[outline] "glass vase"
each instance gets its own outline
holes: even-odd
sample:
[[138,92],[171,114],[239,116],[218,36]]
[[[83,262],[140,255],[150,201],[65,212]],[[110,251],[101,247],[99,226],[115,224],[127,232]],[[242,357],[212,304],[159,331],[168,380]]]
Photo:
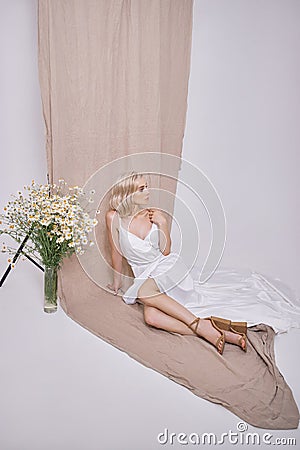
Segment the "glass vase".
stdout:
[[57,311],[57,267],[51,267],[45,266],[44,271],[44,312],[48,313],[52,313]]

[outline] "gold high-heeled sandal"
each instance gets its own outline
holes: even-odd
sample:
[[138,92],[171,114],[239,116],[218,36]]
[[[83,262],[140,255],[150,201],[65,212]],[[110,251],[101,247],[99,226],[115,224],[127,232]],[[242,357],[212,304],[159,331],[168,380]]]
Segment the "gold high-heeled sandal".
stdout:
[[211,317],[207,317],[204,319],[208,319],[212,318],[212,319],[217,326],[219,328],[224,331],[228,331],[230,330],[231,322],[229,319],[226,319],[214,316],[209,316]]
[[[214,316],[211,316],[211,317],[217,326],[222,330],[226,331],[230,331],[241,335],[241,337],[238,342],[238,344],[242,350],[246,352],[247,350],[247,322],[243,321],[233,322],[231,320],[218,317]],[[243,338],[245,341],[245,348],[242,347],[242,342]],[[208,317],[204,319],[209,319],[209,317]]]
[[220,328],[225,331],[230,331],[230,327],[232,328],[239,333],[243,333],[247,335],[247,322],[243,321],[234,322],[228,319],[226,319],[214,316],[211,316],[219,328]]
[[231,322],[231,326],[233,329],[239,333],[243,333],[243,334],[247,335],[247,322]]
[[[214,328],[218,330],[221,334],[214,345],[217,349],[218,353],[222,355],[223,353],[224,348],[225,344],[225,336],[224,331],[223,331],[220,329],[219,328],[214,321],[213,317],[212,316],[204,319],[206,320],[206,319],[210,320]],[[191,330],[197,333],[197,329],[199,324],[200,317],[196,317],[188,326]],[[203,336],[199,336],[202,338],[211,344],[212,344],[208,339]],[[194,329],[193,330],[192,326],[195,322],[196,324],[196,328]],[[221,341],[221,348],[219,348],[219,344]]]

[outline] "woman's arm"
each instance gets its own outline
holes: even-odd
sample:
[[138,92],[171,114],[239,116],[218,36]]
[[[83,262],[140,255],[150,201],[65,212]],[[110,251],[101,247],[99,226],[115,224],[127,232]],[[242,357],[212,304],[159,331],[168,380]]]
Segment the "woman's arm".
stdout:
[[112,265],[114,270],[114,280],[113,285],[116,292],[116,294],[122,283],[122,261],[123,257],[119,248],[119,241],[118,232],[115,225],[115,222],[112,221],[116,212],[111,210],[106,213],[106,226],[111,252]]
[[160,232],[159,235],[159,245],[161,253],[166,256],[170,254],[171,248],[171,240],[166,218],[165,221],[161,222],[162,223],[157,224]]
[[163,212],[157,209],[150,209],[149,212],[149,219],[154,222],[158,226],[159,232],[159,247],[162,254],[166,256],[170,254],[171,248],[171,240],[167,220]]

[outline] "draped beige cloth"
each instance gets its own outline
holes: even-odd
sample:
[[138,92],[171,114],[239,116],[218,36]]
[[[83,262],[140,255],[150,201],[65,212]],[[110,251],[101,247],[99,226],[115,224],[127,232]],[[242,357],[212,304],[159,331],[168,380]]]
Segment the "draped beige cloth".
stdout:
[[[63,178],[71,185],[83,185],[94,172],[110,161],[137,152],[160,152],[181,156],[186,116],[192,28],[192,0],[97,0],[38,0],[39,73],[46,132],[46,149],[48,170],[51,183]],[[298,428],[299,413],[290,389],[276,366],[273,348],[274,331],[263,323],[249,329],[249,351],[245,354],[235,346],[227,345],[222,357],[208,342],[193,336],[182,336],[150,327],[144,323],[142,304],[126,305],[120,297],[116,297],[101,288],[86,275],[77,258],[73,256],[65,260],[59,274],[59,291],[60,303],[66,314],[84,327],[138,361],[189,389],[196,395],[223,406],[254,426],[272,429]],[[111,263],[103,216],[96,216],[99,221],[96,234],[98,246]],[[152,184],[176,193],[176,181],[152,176]],[[124,273],[132,273],[128,264],[124,261]],[[106,196],[103,200],[104,209],[108,209]],[[115,180],[112,173],[112,185]]]

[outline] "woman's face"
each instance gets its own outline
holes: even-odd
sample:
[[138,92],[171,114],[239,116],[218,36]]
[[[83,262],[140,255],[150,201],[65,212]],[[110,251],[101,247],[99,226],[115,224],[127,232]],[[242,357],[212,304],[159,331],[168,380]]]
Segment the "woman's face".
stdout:
[[136,191],[133,195],[133,202],[136,204],[140,205],[144,205],[148,203],[149,199],[149,195],[148,184],[147,180],[143,177],[139,177],[138,187]]

